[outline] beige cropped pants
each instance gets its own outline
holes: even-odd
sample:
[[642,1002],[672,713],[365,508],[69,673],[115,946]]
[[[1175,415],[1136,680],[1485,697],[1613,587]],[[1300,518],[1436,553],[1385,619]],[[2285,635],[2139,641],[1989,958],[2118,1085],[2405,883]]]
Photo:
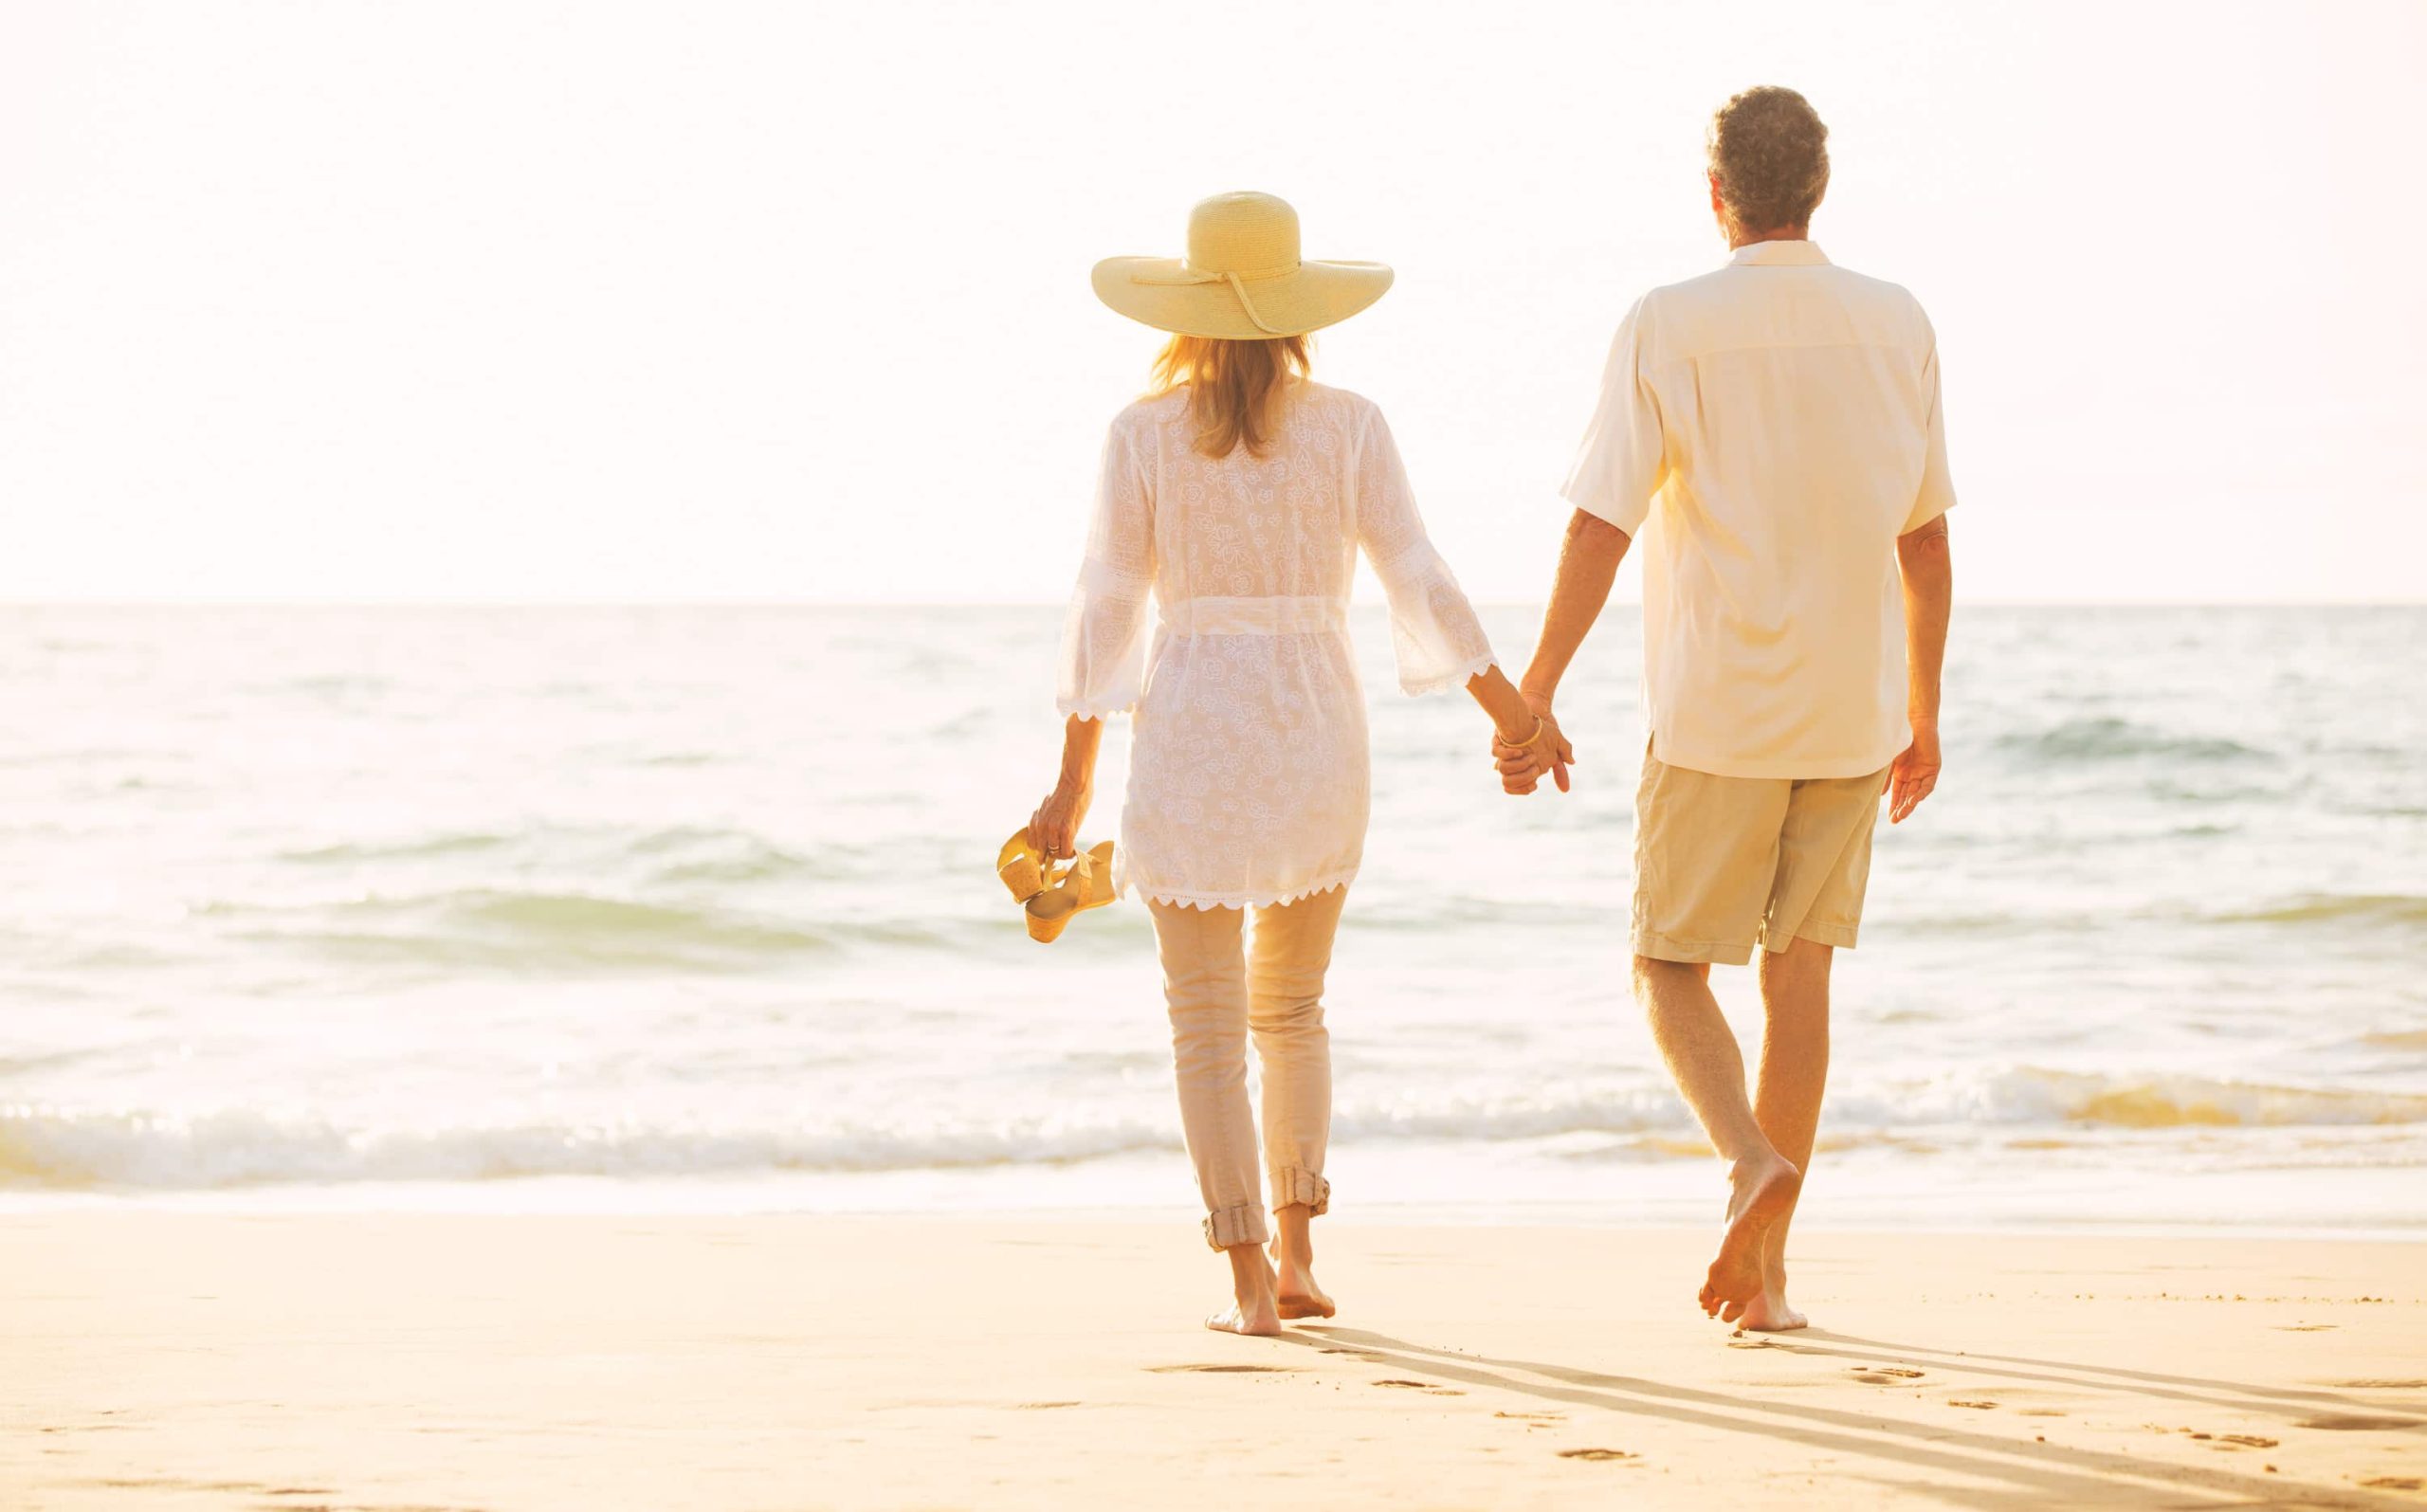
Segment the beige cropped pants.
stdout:
[[1327,1211],[1329,1187],[1323,1175],[1331,1114],[1330,1056],[1321,998],[1346,889],[1342,886],[1286,904],[1255,909],[1251,947],[1246,942],[1246,909],[1152,904],[1173,1034],[1177,1080],[1185,1137],[1206,1208],[1205,1235],[1213,1248],[1270,1242],[1261,1193],[1257,1132],[1246,1084],[1246,1043],[1251,1031],[1262,1068],[1262,1172],[1269,1174],[1272,1207],[1306,1204],[1316,1215]]

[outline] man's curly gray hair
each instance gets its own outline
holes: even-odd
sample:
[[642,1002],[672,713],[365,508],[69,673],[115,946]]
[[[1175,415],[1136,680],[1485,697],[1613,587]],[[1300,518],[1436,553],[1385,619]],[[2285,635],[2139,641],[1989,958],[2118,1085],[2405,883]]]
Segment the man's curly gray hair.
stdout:
[[1721,198],[1737,231],[1757,233],[1804,227],[1820,202],[1829,181],[1827,129],[1808,100],[1796,90],[1765,84],[1738,93],[1714,114],[1707,134],[1707,167],[1718,181]]

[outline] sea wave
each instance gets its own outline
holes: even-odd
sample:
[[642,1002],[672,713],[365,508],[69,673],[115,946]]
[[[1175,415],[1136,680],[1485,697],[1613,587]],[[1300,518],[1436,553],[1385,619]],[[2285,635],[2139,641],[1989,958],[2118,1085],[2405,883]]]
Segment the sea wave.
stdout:
[[2257,761],[2273,759],[2270,753],[2227,738],[2171,732],[2112,717],[2070,720],[2045,729],[2001,736],[1997,743],[2001,750],[2041,760],[2088,762],[2158,756],[2195,762]]
[[[326,1117],[234,1108],[191,1115],[23,1104],[0,1107],[0,1186],[43,1190],[192,1190],[266,1185],[497,1180],[541,1175],[626,1178],[804,1173],[835,1175],[1053,1165],[1182,1148],[1177,1119],[1155,1109],[986,1122],[767,1127],[677,1121],[529,1121],[427,1127],[362,1127]],[[1917,1156],[1966,1143],[1966,1131],[2105,1132],[2427,1124],[2427,1096],[2174,1078],[2115,1078],[2021,1066],[1954,1085],[1860,1088],[1831,1105],[1830,1149],[1889,1145]],[[1338,1140],[1498,1145],[1597,1136],[1628,1158],[1687,1158],[1706,1153],[1693,1122],[1666,1085],[1409,1102],[1346,1102],[1333,1122]]]
[[745,829],[689,826],[652,829],[538,825],[512,830],[459,830],[377,839],[357,839],[281,851],[277,860],[302,865],[374,865],[388,863],[421,862],[503,851],[585,868],[642,867],[659,881],[752,882],[794,875],[827,875],[866,859],[855,847],[825,847],[814,860]]
[[2021,1066],[1993,1075],[1977,1087],[1945,1089],[1916,1098],[1917,1106],[1935,1108],[1961,1120],[2007,1125],[2062,1123],[2128,1129],[2214,1127],[2356,1126],[2427,1123],[2427,1093],[2290,1085],[2180,1076],[2118,1076]]
[[2259,908],[2220,915],[2219,921],[2274,923],[2348,922],[2398,926],[2427,925],[2427,897],[2403,894],[2308,894]]
[[714,969],[836,954],[855,948],[947,945],[954,941],[948,921],[857,920],[814,923],[744,909],[644,902],[588,892],[479,887],[395,897],[375,896],[327,903],[280,907],[232,902],[207,903],[192,911],[200,919],[226,924],[240,938],[356,962],[452,967],[498,966],[526,969],[658,966]]
[[677,1124],[537,1122],[415,1129],[350,1127],[330,1120],[231,1110],[195,1116],[20,1106],[0,1108],[0,1186],[54,1190],[120,1189],[174,1191],[301,1183],[474,1181],[568,1175],[632,1178],[799,1172],[842,1174],[1068,1162],[1180,1146],[1175,1120],[1005,1125],[922,1131],[850,1129],[792,1131]]

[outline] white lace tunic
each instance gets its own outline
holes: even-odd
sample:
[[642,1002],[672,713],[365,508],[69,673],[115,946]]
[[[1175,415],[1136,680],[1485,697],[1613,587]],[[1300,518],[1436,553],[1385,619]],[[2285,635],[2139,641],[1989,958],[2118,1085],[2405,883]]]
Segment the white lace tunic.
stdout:
[[[1400,685],[1413,695],[1457,688],[1494,662],[1475,613],[1424,531],[1393,438],[1377,406],[1347,392],[1307,382],[1287,401],[1281,434],[1261,460],[1241,448],[1217,461],[1195,452],[1185,390],[1131,405],[1110,427],[1091,541],[1065,628],[1057,702],[1062,713],[1092,718],[1135,711],[1131,763],[1115,881],[1160,902],[1242,907],[1286,902],[1347,884],[1359,863],[1370,801],[1367,728],[1346,623],[1356,551],[1362,547],[1389,596]],[[1149,591],[1159,613],[1148,647]]]

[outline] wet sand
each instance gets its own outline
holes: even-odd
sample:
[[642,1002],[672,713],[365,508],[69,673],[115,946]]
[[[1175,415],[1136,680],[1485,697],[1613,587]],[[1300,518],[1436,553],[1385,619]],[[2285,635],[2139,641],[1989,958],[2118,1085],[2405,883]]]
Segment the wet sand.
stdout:
[[92,1211],[0,1222],[6,1369],[0,1373],[0,1508],[418,1508],[423,1509],[1199,1506],[2427,1506],[2427,1246],[2303,1240],[1806,1233],[1795,1292],[1816,1327],[1796,1336],[1736,1337],[1693,1308],[1707,1236],[1672,1230],[1320,1226],[1322,1279],[1343,1304],[1339,1319],[1266,1341],[1202,1332],[1226,1273],[1185,1220],[204,1215]]

